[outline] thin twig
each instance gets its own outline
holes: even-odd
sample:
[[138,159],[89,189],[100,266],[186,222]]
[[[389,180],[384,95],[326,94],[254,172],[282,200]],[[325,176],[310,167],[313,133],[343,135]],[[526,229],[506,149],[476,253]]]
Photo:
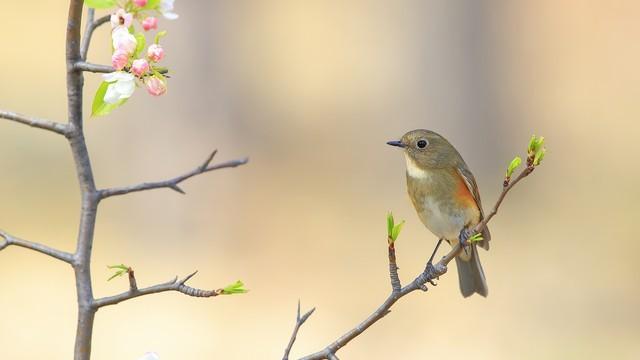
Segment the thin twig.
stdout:
[[[343,335],[320,351],[304,357],[299,360],[306,360],[337,359],[335,353],[365,331],[372,325],[391,312],[391,307],[401,298],[417,290],[427,291],[426,283],[431,283],[438,278],[447,272],[447,266],[462,250],[459,244],[453,247],[439,262],[434,265],[428,263],[424,271],[415,278],[412,282],[398,290],[397,287],[400,283],[397,273],[397,266],[395,260],[395,248],[390,243],[389,250],[389,268],[392,287],[391,293],[383,303],[370,315],[355,327]],[[480,233],[497,212],[507,193],[521,180],[530,174],[534,168],[533,166],[528,166],[511,183],[504,187],[498,199],[491,212],[479,223],[474,228],[474,233]]]
[[82,60],[86,60],[92,36],[95,29],[104,24],[110,21],[110,15],[106,15],[94,21],[94,17],[95,9],[89,8],[87,13],[87,17],[85,30],[84,34],[82,38],[82,42],[80,51]]
[[[81,71],[91,72],[96,73],[109,73],[117,71],[115,68],[109,65],[97,64],[84,61],[79,61],[73,64],[74,70]],[[167,74],[169,70],[164,68],[162,69],[157,69],[158,73],[163,74]],[[129,67],[125,67],[122,71],[129,71],[130,69]]]
[[0,110],[0,118],[2,118],[13,121],[33,127],[50,131],[63,135],[68,134],[70,127],[66,124],[58,123],[50,120],[35,118],[25,115],[8,111],[4,111]]
[[93,308],[98,309],[105,306],[114,305],[124,301],[146,295],[169,291],[176,291],[189,296],[198,297],[212,297],[220,295],[223,291],[221,289],[215,290],[203,290],[187,286],[185,283],[194,276],[197,272],[191,274],[180,280],[177,277],[167,282],[152,286],[140,289],[138,289],[137,287],[133,288],[130,283],[130,290],[117,295],[96,299],[93,303]]
[[161,188],[168,188],[185,195],[185,192],[179,186],[180,183],[192,177],[208,172],[224,168],[231,168],[246,164],[248,162],[248,158],[230,161],[214,165],[209,165],[217,151],[213,151],[211,155],[205,160],[205,162],[194,169],[180,176],[167,180],[155,182],[148,182],[131,186],[118,188],[112,188],[100,190],[100,195],[101,199],[107,198],[113,196],[122,195],[130,193]]
[[296,325],[295,326],[289,342],[286,348],[284,353],[283,360],[288,360],[291,349],[296,340],[297,334],[300,328],[307,320],[311,316],[315,310],[315,307],[308,311],[303,315],[301,317],[300,308],[300,301],[298,301],[296,321]]
[[0,231],[0,238],[3,238],[4,240],[0,242],[0,250],[1,250],[11,245],[13,245],[33,250],[52,257],[70,264],[74,262],[73,254],[58,250],[45,245],[33,242],[15,237],[1,230]]

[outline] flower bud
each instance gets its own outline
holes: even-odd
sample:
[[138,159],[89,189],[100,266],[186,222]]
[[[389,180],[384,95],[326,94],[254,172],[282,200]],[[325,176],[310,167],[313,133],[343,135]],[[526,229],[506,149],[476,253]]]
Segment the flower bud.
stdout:
[[131,67],[131,71],[135,76],[140,77],[146,73],[149,69],[149,65],[146,59],[137,59],[135,60],[134,60]]
[[149,0],[133,0],[134,4],[138,6],[139,7],[143,7],[147,5],[148,1]]
[[116,49],[113,54],[112,57],[111,62],[112,60],[112,66],[117,70],[122,70],[127,64],[129,59],[129,55],[125,50],[121,49]]
[[165,91],[167,90],[166,85],[163,81],[156,76],[151,76],[153,77],[148,78],[146,82],[146,85],[148,93],[154,96],[158,96],[162,95],[167,92]]
[[155,62],[159,62],[164,56],[164,51],[162,47],[157,44],[153,44],[148,47],[147,56],[151,61]]
[[147,31],[158,28],[158,19],[154,17],[146,17],[142,22],[142,26],[145,31]]

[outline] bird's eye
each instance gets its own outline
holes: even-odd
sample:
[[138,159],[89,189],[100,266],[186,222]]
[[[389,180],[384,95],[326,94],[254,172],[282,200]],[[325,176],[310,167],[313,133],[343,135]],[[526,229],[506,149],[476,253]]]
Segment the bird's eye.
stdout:
[[416,144],[418,148],[423,149],[427,146],[428,142],[426,140],[422,139],[420,140],[419,140]]

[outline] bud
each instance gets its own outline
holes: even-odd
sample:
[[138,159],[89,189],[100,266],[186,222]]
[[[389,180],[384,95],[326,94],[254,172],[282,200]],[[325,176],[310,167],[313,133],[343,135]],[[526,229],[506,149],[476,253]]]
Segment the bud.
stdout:
[[544,157],[546,153],[546,149],[545,148],[541,148],[536,152],[534,157],[533,164],[534,166],[538,166],[540,164]]
[[149,0],[133,0],[134,4],[139,7],[143,7],[147,5],[148,1]]
[[151,61],[155,62],[159,62],[164,56],[164,50],[161,45],[155,44],[153,44],[148,47],[147,56]]
[[508,167],[505,177],[508,179],[512,176],[514,171],[520,166],[522,161],[520,157],[518,156],[516,156],[511,162]]
[[135,60],[134,60],[131,67],[131,71],[135,76],[140,77],[146,73],[149,69],[149,65],[146,59],[137,59]]
[[129,32],[126,27],[116,27],[112,32],[113,49],[120,49],[125,51],[129,54],[131,54],[136,50],[137,42],[136,38],[132,35]]
[[127,64],[129,59],[129,55],[125,50],[121,49],[116,49],[113,54],[112,57],[111,62],[112,60],[112,66],[117,70],[122,70]]
[[146,17],[142,22],[142,26],[145,31],[147,31],[158,28],[158,19],[154,17]]
[[163,80],[162,80],[156,76],[151,76],[153,77],[148,78],[146,82],[146,85],[148,93],[154,96],[160,96],[166,93],[167,89],[166,85]]

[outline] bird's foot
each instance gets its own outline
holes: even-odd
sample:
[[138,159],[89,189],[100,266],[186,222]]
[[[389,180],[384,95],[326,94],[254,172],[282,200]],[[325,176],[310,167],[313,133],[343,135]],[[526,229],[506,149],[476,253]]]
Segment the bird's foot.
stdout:
[[468,253],[467,247],[469,246],[469,240],[475,233],[472,229],[466,228],[464,228],[460,231],[459,236],[459,240],[460,246],[467,255]]

